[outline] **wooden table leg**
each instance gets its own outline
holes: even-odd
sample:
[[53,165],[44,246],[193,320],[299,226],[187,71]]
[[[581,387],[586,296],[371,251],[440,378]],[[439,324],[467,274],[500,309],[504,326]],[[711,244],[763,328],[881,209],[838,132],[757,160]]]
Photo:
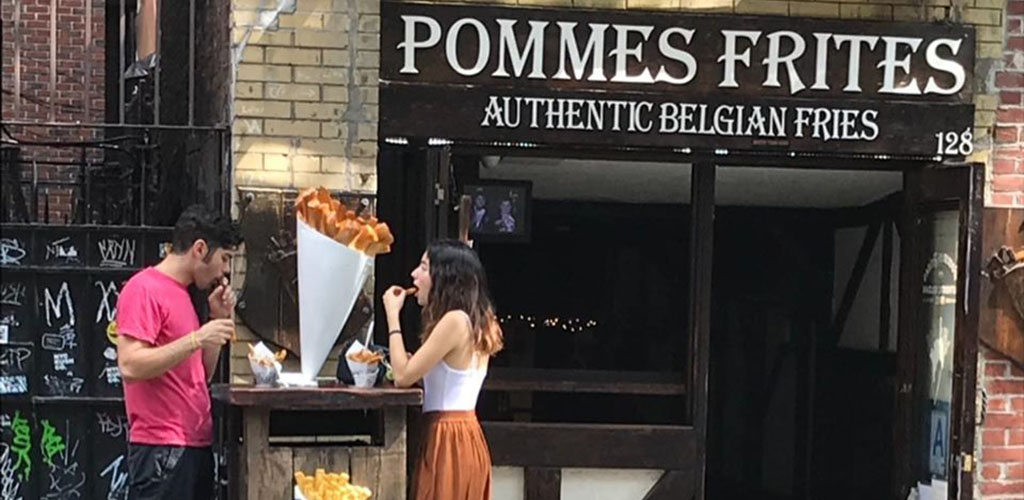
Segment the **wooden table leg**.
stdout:
[[253,407],[243,410],[244,465],[242,485],[243,496],[244,500],[279,500],[283,498],[292,498],[293,469],[291,448],[270,448],[269,443],[269,409]]
[[383,499],[395,499],[402,500],[406,498],[407,485],[406,470],[406,459],[407,455],[406,444],[407,433],[406,422],[406,407],[388,407],[383,410],[384,418],[384,441],[381,453],[381,468],[382,476],[379,481],[380,492],[374,496]]

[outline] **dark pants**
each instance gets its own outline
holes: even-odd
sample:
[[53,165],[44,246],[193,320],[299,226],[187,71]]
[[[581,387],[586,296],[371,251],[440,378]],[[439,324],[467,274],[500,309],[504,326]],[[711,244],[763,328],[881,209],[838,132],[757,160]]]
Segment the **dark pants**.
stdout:
[[196,448],[173,446],[161,446],[130,444],[128,458],[130,481],[128,500],[211,500],[214,495],[213,459],[211,448]]

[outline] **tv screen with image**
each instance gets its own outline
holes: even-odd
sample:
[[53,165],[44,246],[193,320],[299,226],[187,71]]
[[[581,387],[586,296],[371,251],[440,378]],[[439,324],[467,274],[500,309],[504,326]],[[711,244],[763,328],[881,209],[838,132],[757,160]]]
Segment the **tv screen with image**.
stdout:
[[527,181],[477,181],[464,186],[463,194],[470,196],[471,200],[469,219],[470,227],[470,237],[475,240],[485,242],[528,242],[530,235],[530,223],[531,183]]

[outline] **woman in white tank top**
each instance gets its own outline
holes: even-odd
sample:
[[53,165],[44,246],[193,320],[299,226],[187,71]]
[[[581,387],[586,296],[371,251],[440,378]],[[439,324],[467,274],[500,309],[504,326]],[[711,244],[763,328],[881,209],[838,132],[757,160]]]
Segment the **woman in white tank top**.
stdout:
[[405,349],[399,315],[409,292],[396,285],[385,292],[383,301],[387,316],[391,362],[396,386],[408,387],[423,379],[425,420],[414,481],[414,500],[489,500],[491,496],[491,463],[489,450],[476,417],[475,408],[490,358],[502,348],[502,335],[488,292],[484,270],[475,252],[466,244],[453,240],[441,240],[431,244],[412,273],[416,301],[422,307],[423,329],[420,348],[411,358]]

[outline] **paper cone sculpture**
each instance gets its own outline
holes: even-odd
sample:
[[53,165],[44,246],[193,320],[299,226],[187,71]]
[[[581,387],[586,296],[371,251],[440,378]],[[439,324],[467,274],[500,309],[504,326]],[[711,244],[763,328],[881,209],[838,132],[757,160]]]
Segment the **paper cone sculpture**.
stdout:
[[296,200],[297,263],[301,373],[308,380],[314,380],[326,360],[350,314],[369,276],[375,255],[389,252],[394,239],[387,225],[372,217],[359,217],[322,188],[304,190]]

